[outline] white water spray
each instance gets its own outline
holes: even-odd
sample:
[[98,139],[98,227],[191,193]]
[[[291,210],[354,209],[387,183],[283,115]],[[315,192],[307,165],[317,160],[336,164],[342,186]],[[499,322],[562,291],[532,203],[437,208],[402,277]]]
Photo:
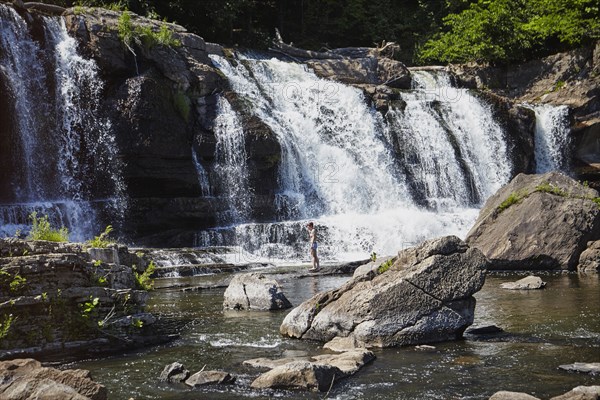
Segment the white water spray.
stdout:
[[[457,119],[443,129],[438,121],[436,132],[415,126],[412,113],[395,110],[384,119],[378,112],[368,107],[361,91],[345,85],[320,79],[302,65],[274,60],[243,59],[234,64],[219,56],[211,56],[216,65],[227,75],[234,90],[253,107],[252,112],[268,125],[277,136],[282,148],[278,200],[280,222],[260,224],[248,223],[202,232],[198,236],[198,245],[236,244],[242,247],[248,261],[256,261],[262,257],[274,260],[307,259],[304,226],[306,220],[315,219],[319,228],[321,254],[326,258],[347,259],[365,258],[372,251],[382,254],[390,254],[433,236],[448,234],[464,235],[478,214],[477,207],[491,192],[509,179],[510,164],[507,160],[501,129],[492,121],[490,111],[465,92],[459,92],[466,102],[475,102],[475,108],[470,104],[442,104],[442,114]],[[421,138],[409,139],[440,143],[439,153],[424,155],[414,166],[395,154],[389,142],[390,136],[403,135],[408,139],[408,131],[401,131],[401,127],[417,130]],[[431,177],[424,195],[431,206],[444,200],[444,207],[421,208],[414,199],[423,194],[415,193],[404,171],[408,168],[416,179]],[[407,102],[422,103],[414,106],[430,121],[442,119],[432,108],[425,110],[427,101],[417,98],[430,87],[407,94]],[[456,147],[438,137],[448,131],[455,136]],[[482,143],[487,146],[490,156],[473,154]],[[480,187],[474,202],[466,194],[478,183]],[[483,169],[490,160],[496,161],[491,172]],[[473,126],[464,127],[463,121],[478,119]],[[424,145],[413,145],[417,151],[430,151]],[[437,167],[425,161],[425,156],[438,163]],[[447,157],[445,163],[435,159],[436,155]],[[485,132],[475,132],[480,127],[486,127]]]
[[535,113],[536,118],[535,139],[535,151],[536,173],[543,173],[555,170],[560,170],[565,172],[569,171],[568,153],[570,144],[569,139],[569,135],[570,131],[567,106],[555,106],[543,104],[532,107]]

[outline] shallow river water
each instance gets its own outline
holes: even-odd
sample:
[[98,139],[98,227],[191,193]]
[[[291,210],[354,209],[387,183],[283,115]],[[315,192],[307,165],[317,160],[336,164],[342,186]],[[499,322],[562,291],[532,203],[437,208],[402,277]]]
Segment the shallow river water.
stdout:
[[[485,399],[498,390],[523,391],[544,399],[564,393],[579,385],[600,385],[600,377],[565,372],[557,369],[560,364],[600,361],[600,291],[599,276],[558,273],[541,274],[548,285],[543,291],[512,291],[501,289],[499,283],[520,279],[524,274],[488,274],[485,286],[477,295],[475,325],[494,324],[504,329],[506,334],[485,340],[468,337],[461,341],[437,344],[434,350],[418,350],[414,347],[375,350],[377,359],[356,374],[333,387],[327,398],[343,400],[348,399]],[[325,394],[279,391],[256,391],[248,387],[260,371],[241,365],[244,360],[260,357],[280,358],[286,356],[319,354],[322,350],[318,343],[282,338],[277,329],[288,311],[276,312],[223,312],[222,307],[223,288],[185,292],[171,289],[160,289],[153,292],[149,304],[149,311],[189,321],[178,340],[167,345],[109,358],[79,362],[68,367],[91,369],[95,380],[107,386],[111,399],[231,399],[242,398],[323,399]],[[193,390],[183,385],[159,384],[158,377],[164,366],[178,360],[193,373],[201,369],[221,369],[238,376],[237,384]],[[289,274],[275,275],[290,301],[296,305],[318,292],[340,286],[348,277],[317,276],[299,277]],[[201,284],[216,277],[191,277],[193,283]],[[159,284],[168,285],[170,280],[162,280]]]

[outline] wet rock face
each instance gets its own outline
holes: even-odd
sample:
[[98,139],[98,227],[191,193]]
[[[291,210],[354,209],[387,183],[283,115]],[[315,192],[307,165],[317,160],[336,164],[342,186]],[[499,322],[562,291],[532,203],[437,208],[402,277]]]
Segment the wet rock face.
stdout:
[[514,269],[518,270],[537,269],[559,269],[572,270],[576,268],[581,254],[589,241],[600,238],[600,207],[592,200],[598,197],[597,192],[560,173],[552,172],[542,175],[528,175],[520,174],[491,197],[480,212],[478,219],[466,238],[466,242],[471,246],[479,248],[491,262],[490,269]]
[[281,324],[280,331],[285,336],[323,341],[328,341],[337,336],[353,338],[367,346],[387,347],[435,342],[459,338],[467,327],[473,322],[475,302],[473,296],[484,284],[484,270],[487,266],[487,261],[480,251],[468,246],[458,238],[450,236],[428,241],[417,247],[401,251],[393,265],[385,272],[372,279],[366,274],[353,279],[338,289],[318,294],[290,312]]
[[[147,298],[147,291],[136,290],[136,280],[131,265],[124,265],[137,257],[133,254],[124,257],[127,248],[121,247],[110,252],[113,262],[104,262],[100,259],[95,259],[81,244],[11,239],[0,239],[0,321],[7,329],[0,341],[0,358],[13,357],[20,354],[37,355],[60,359],[76,354],[108,353],[151,343],[163,342],[167,339],[154,334],[155,317],[142,311]],[[137,263],[139,273],[143,272],[144,262],[140,259]],[[115,260],[120,253],[124,263]],[[102,253],[91,251],[97,255]]]
[[0,362],[0,375],[2,379],[0,383],[0,399],[55,399],[78,400],[104,400],[108,399],[106,387],[94,382],[88,370],[59,370],[52,368],[42,367],[40,363],[33,359],[16,359]]
[[[104,85],[102,105],[105,113],[110,119],[124,167],[123,173],[129,199],[129,207],[125,216],[124,227],[128,235],[141,245],[164,246],[194,246],[194,232],[217,225],[216,215],[222,211],[224,202],[202,195],[193,152],[210,178],[215,156],[214,118],[217,114],[217,97],[223,95],[230,101],[234,110],[240,114],[245,132],[251,186],[258,200],[253,209],[257,220],[271,220],[274,213],[273,201],[281,150],[275,137],[267,126],[254,118],[250,114],[228,89],[228,83],[224,76],[211,64],[203,38],[187,32],[180,25],[168,24],[173,33],[173,37],[181,42],[181,46],[143,46],[132,44],[130,50],[119,39],[118,26],[121,13],[97,8],[83,8],[82,13],[74,14],[70,9],[66,18],[68,31],[79,41],[84,52],[97,62]],[[158,30],[163,23],[131,14],[132,24]]]

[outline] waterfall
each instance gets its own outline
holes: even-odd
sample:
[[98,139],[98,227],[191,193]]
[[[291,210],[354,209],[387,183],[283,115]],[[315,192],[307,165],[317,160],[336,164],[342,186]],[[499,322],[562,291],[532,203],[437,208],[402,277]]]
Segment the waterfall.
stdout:
[[15,157],[21,161],[17,172],[19,181],[18,186],[14,188],[16,197],[24,201],[31,201],[44,196],[44,167],[36,162],[36,156],[40,153],[39,127],[43,125],[50,111],[47,104],[38,100],[50,97],[45,82],[45,71],[41,61],[42,51],[39,44],[31,37],[27,24],[12,7],[0,4],[0,71],[13,100],[12,118],[20,135],[13,140],[18,141],[11,149]]
[[219,97],[217,105],[217,115],[213,124],[213,130],[216,140],[216,161],[213,169],[217,177],[214,181],[228,205],[226,212],[218,218],[222,224],[246,222],[251,213],[252,195],[248,183],[247,157],[245,147],[245,138],[241,122],[237,114],[225,98]]
[[[316,220],[320,239],[320,251],[325,258],[348,259],[367,256],[371,251],[389,255],[430,237],[447,234],[464,235],[473,222],[483,201],[510,178],[510,166],[502,130],[493,120],[490,109],[466,91],[452,88],[446,75],[422,72],[417,74],[421,86],[401,95],[407,104],[405,111],[392,109],[385,117],[367,105],[362,90],[316,77],[305,65],[275,60],[241,58],[231,62],[220,56],[211,56],[214,63],[228,78],[234,91],[251,107],[251,111],[271,128],[279,140],[282,150],[276,205],[278,222],[258,224],[250,222],[199,232],[196,245],[238,245],[248,262],[264,257],[271,259],[307,259],[305,226],[307,220]],[[431,92],[443,88],[446,98],[430,99]],[[393,145],[399,142],[407,144],[399,149]]]
[[199,160],[197,152],[192,148],[192,158],[196,171],[201,194],[203,197],[207,197],[212,196],[212,192],[209,179],[208,173]]
[[534,136],[535,149],[536,173],[544,173],[554,170],[569,171],[569,136],[570,132],[569,119],[569,110],[567,106],[555,106],[543,104],[532,106],[536,117],[535,138]]
[[387,116],[390,128],[393,132],[399,144],[398,151],[402,153],[403,163],[418,197],[425,200],[426,206],[436,209],[461,206],[478,206],[510,179],[510,164],[505,143],[504,132],[498,123],[494,121],[490,107],[471,95],[469,90],[453,88],[448,74],[442,71],[418,71],[413,71],[413,91],[401,93],[406,105],[402,110],[392,109]]
[[102,116],[100,110],[100,96],[103,88],[95,62],[84,58],[77,52],[77,41],[69,36],[62,18],[44,17],[41,21],[43,32],[35,32],[43,38],[34,37],[27,24],[11,7],[0,5],[0,28],[2,35],[0,46],[0,77],[10,92],[14,110],[12,126],[5,134],[13,137],[16,141],[12,163],[24,168],[13,183],[14,198],[5,193],[0,203],[0,234],[13,234],[16,229],[26,229],[28,215],[33,211],[48,215],[54,224],[68,226],[71,240],[84,240],[101,230],[99,214],[110,214],[110,223],[117,223],[126,209],[125,188],[120,172],[120,163],[116,156],[116,145],[110,121]]

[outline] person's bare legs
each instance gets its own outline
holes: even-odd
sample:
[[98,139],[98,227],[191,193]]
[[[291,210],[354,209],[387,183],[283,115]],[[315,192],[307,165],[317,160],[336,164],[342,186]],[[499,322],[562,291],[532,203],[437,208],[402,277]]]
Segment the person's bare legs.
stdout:
[[318,270],[320,269],[319,259],[318,258],[316,249],[311,249],[311,254],[313,261],[313,270],[317,271]]

